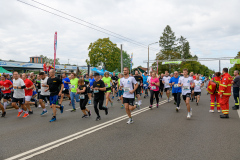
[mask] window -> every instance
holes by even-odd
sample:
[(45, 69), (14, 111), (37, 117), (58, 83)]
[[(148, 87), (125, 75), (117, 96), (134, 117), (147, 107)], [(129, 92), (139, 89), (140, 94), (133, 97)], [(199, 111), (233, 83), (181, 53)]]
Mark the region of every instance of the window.
[(33, 57), (31, 62), (34, 63), (34, 59)]

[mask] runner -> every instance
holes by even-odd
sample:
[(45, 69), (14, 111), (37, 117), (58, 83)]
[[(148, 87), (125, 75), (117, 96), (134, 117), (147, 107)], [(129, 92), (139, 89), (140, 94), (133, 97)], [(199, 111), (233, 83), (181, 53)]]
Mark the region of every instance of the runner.
[(115, 72), (113, 72), (113, 76), (111, 77), (112, 81), (112, 88), (113, 94), (112, 99), (114, 99), (116, 88), (117, 88), (118, 78), (115, 74)]
[(76, 102), (80, 102), (79, 95), (75, 92), (77, 92), (78, 84), (78, 78), (76, 78), (76, 74), (75, 73), (71, 73), (71, 78), (70, 82), (71, 86), (70, 89), (71, 92), (70, 93), (71, 99), (71, 103), (73, 108), (71, 112), (76, 112), (75, 103), (74, 97), (76, 100)]
[(69, 99), (70, 101), (71, 99), (69, 92), (69, 88), (70, 80), (66, 75), (66, 73), (63, 73), (62, 76), (62, 82), (64, 86), (61, 96), (59, 104), (60, 103), (61, 105), (64, 97), (65, 96), (67, 96)]
[(123, 99), (123, 95), (124, 91), (123, 90), (120, 86), (120, 81), (123, 77), (123, 74), (121, 73), (119, 73), (119, 77), (117, 87), (119, 97), (119, 101), (120, 99), (122, 103), (121, 108), (122, 110), (124, 108)]
[[(88, 99), (87, 89), (87, 85), (85, 84), (84, 83), (84, 79), (79, 79), (78, 83), (79, 85), (78, 89), (77, 90), (77, 94), (80, 94), (80, 107), (84, 115), (83, 114), (82, 118), (87, 118), (89, 116), (90, 118), (91, 114), (90, 109), (89, 111), (86, 107), (86, 106), (88, 102), (89, 97)], [(86, 112), (86, 110), (88, 112), (88, 116)]]
[(40, 115), (42, 116), (48, 113), (44, 102), (42, 102), (46, 99), (50, 100), (48, 99), (50, 99), (50, 92), (48, 90), (47, 85), (48, 77), (45, 76), (45, 72), (41, 72), (40, 71), (39, 76), (41, 79), (41, 85), (40, 94), (39, 101), (39, 105), (42, 107), (43, 111)]
[(109, 100), (111, 104), (111, 107), (113, 107), (113, 103), (110, 98), (111, 90), (111, 84), (109, 84), (113, 82), (112, 81), (111, 77), (109, 77), (109, 72), (105, 72), (104, 74), (104, 78), (103, 76), (102, 81), (104, 82), (106, 89), (106, 93), (105, 91), (106, 97), (106, 105), (103, 107), (107, 107)]
[[(128, 67), (124, 67), (124, 76), (120, 81), (120, 86), (124, 91), (123, 98), (123, 102), (126, 110), (127, 116), (128, 114), (129, 120), (128, 119), (127, 124), (129, 124), (133, 123), (133, 119), (131, 115), (131, 112), (138, 106), (134, 105), (134, 103), (135, 98), (134, 97), (134, 93), (137, 89), (138, 88), (138, 84), (135, 78), (130, 76), (129, 75), (129, 69)], [(134, 84), (134, 89), (133, 87)]]
[(201, 88), (203, 87), (204, 83), (202, 83), (202, 79), (201, 81), (198, 74), (196, 77), (196, 81), (195, 79), (193, 84), (194, 90), (194, 94), (196, 101), (197, 106), (199, 103), (200, 98), (201, 94)]
[[(18, 116), (16, 117), (20, 117), (23, 112), (23, 109), (25, 113), (23, 117), (24, 118), (25, 118), (29, 116), (26, 106), (24, 105), (25, 101), (25, 94), (24, 90), (26, 87), (24, 81), (21, 79), (20, 79), (17, 71), (14, 71), (13, 74), (13, 86), (14, 92), (12, 102), (12, 107), (15, 107), (13, 108), (18, 109)], [(17, 106), (17, 104), (18, 102), (20, 107), (21, 105), (22, 109)]]
[[(53, 110), (53, 116), (51, 120), (48, 122), (52, 122), (56, 121), (56, 112), (57, 112), (56, 108), (59, 108), (61, 112), (62, 113), (63, 113), (63, 109), (64, 107), (59, 104), (58, 103), (58, 96), (61, 96), (63, 88), (64, 88), (64, 86), (61, 81), (58, 77), (55, 77), (55, 73), (54, 69), (51, 69), (49, 72), (49, 78), (47, 80), (47, 86), (45, 87), (49, 87), (45, 90), (46, 93), (49, 89), (50, 93), (50, 106)], [(60, 91), (59, 89), (60, 87)]]
[(162, 98), (163, 95), (164, 85), (162, 81), (164, 76), (163, 72), (159, 78), (160, 84), (159, 90), (160, 92), (160, 97)]
[(150, 93), (151, 95), (150, 100), (150, 104), (149, 108), (152, 109), (153, 101), (153, 96), (155, 95), (156, 100), (157, 102), (156, 106), (158, 109), (159, 103), (159, 89), (160, 83), (158, 78), (157, 77), (155, 72), (152, 72), (152, 76), (150, 80)]
[(104, 83), (101, 79), (100, 81), (100, 77), (99, 73), (95, 73), (94, 76), (95, 82), (93, 84), (92, 89), (94, 93), (94, 106), (95, 112), (97, 115), (96, 121), (102, 120), (101, 119), (98, 108), (98, 104), (99, 104), (99, 108), (100, 110), (104, 110), (106, 115), (108, 114), (108, 108), (104, 107), (103, 106), (104, 97), (104, 93), (106, 90), (106, 88)]
[(135, 104), (139, 105), (139, 108), (141, 106), (142, 102), (140, 94), (141, 92), (141, 87), (143, 82), (143, 78), (139, 75), (137, 70), (136, 69), (134, 77), (138, 84), (138, 89), (137, 87), (135, 94), (136, 92), (136, 96), (138, 100), (138, 103)]
[[(193, 88), (192, 83), (190, 88), (191, 92), (191, 95), (190, 99), (193, 103), (194, 97), (194, 86)], [(194, 81), (196, 78), (196, 77), (192, 71), (190, 74), (190, 76)]]
[[(0, 92), (1, 95), (3, 92), (3, 101), (4, 105), (3, 107), (0, 101), (0, 107), (2, 111), (2, 116), (0, 117), (5, 117), (6, 113), (7, 101), (10, 100), (11, 100), (11, 90), (10, 90), (12, 87), (13, 86), (11, 81), (6, 79), (7, 76), (6, 75), (2, 75), (1, 77), (0, 86), (2, 93)], [(1, 102), (1, 97), (0, 100)]]
[(143, 76), (142, 74), (143, 80), (143, 88), (145, 92), (144, 98), (146, 98), (148, 95), (148, 85), (149, 87), (147, 80), (148, 79), (147, 72), (144, 72)]
[[(40, 99), (41, 85), (41, 78), (38, 74), (37, 76), (36, 85), (37, 97), (38, 101)], [(41, 107), (40, 103), (38, 107)], [(40, 71), (40, 73), (41, 73), (41, 72)]]
[(172, 94), (174, 97), (174, 102), (175, 100), (174, 104), (177, 105), (176, 110), (178, 112), (180, 108), (181, 94), (182, 90), (181, 92), (181, 87), (178, 86), (179, 78), (180, 78), (177, 71), (174, 72), (174, 77), (171, 78), (169, 82), (172, 88)]
[(165, 71), (165, 75), (162, 80), (162, 82), (164, 85), (165, 90), (168, 101), (169, 103), (170, 91), (170, 87), (169, 82), (171, 78), (169, 75), (168, 71)]
[(90, 73), (89, 84), (89, 90), (88, 94), (89, 100), (88, 105), (91, 105), (93, 92), (92, 89), (91, 89), (95, 80), (92, 73), (91, 75)]
[(190, 100), (191, 90), (190, 91), (191, 83), (193, 83), (193, 78), (188, 75), (188, 69), (183, 69), (183, 76), (179, 78), (178, 86), (181, 87), (182, 87), (182, 92), (183, 100), (184, 100), (187, 107), (188, 112), (187, 119), (190, 119), (192, 115), (192, 108), (190, 106), (190, 102), (189, 104)]
[(25, 91), (25, 104), (29, 111), (29, 114), (33, 114), (33, 112), (30, 106), (30, 104), (34, 104), (36, 108), (37, 106), (37, 101), (33, 102), (31, 102), (31, 99), (33, 94), (33, 90), (35, 86), (34, 86), (33, 82), (29, 79), (28, 79), (26, 74), (24, 72), (22, 75), (22, 80), (24, 81), (26, 88), (24, 89)]

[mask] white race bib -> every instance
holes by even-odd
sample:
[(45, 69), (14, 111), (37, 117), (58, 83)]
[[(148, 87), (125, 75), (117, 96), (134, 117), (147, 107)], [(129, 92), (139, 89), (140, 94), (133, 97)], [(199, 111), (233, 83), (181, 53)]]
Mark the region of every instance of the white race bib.
[(199, 83), (197, 83), (196, 86), (201, 86), (201, 84)]
[(148, 85), (146, 84), (142, 85), (145, 87)]
[(71, 85), (72, 90), (74, 87), (75, 89), (75, 85)]
[(115, 80), (111, 80), (113, 81), (114, 84), (115, 82)]
[(138, 85), (140, 85), (140, 82), (138, 82)]
[(105, 87), (108, 88), (108, 84), (106, 84)]
[(184, 91), (189, 90), (190, 90), (190, 87), (188, 86), (183, 86), (183, 90), (186, 90)]
[(99, 93), (99, 90), (94, 90), (94, 93)]
[(169, 86), (169, 83), (165, 83), (166, 86)]
[(0, 90), (5, 91), (7, 89), (4, 87)]
[(151, 86), (151, 89), (154, 90), (156, 89), (156, 86)]
[(124, 92), (129, 92), (130, 90), (130, 88), (129, 87), (125, 87), (123, 88)]
[(174, 84), (174, 88), (177, 88), (178, 86), (178, 84)]
[(80, 95), (80, 97), (79, 95), (80, 99), (85, 99), (85, 95)]

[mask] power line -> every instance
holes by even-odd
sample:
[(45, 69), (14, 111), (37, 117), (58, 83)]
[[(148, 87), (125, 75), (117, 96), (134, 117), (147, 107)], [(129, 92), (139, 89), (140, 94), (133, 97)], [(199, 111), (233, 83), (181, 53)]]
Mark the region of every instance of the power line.
[[(49, 11), (33, 5), (22, 1), (20, 0), (16, 0), (22, 3), (30, 6), (34, 8), (36, 8), (43, 11), (54, 15), (59, 17), (70, 21), (76, 23), (80, 25), (82, 25), (89, 28), (97, 31), (111, 36), (122, 40), (126, 41), (135, 45), (140, 46), (146, 48), (146, 46), (144, 46), (141, 44), (135, 43), (137, 42), (132, 42), (124, 38), (122, 38), (118, 36), (116, 36), (112, 34), (106, 33), (108, 32), (102, 31), (100, 30), (87, 25), (81, 23), (71, 19), (65, 17), (55, 13)], [(152, 50), (159, 51), (159, 50), (152, 48), (150, 49)]]

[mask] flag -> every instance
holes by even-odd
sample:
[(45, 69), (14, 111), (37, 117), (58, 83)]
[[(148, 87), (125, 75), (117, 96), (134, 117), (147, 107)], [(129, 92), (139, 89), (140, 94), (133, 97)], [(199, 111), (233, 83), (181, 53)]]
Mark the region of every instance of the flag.
[(55, 69), (56, 55), (57, 45), (57, 32), (55, 32), (54, 39), (54, 71)]

